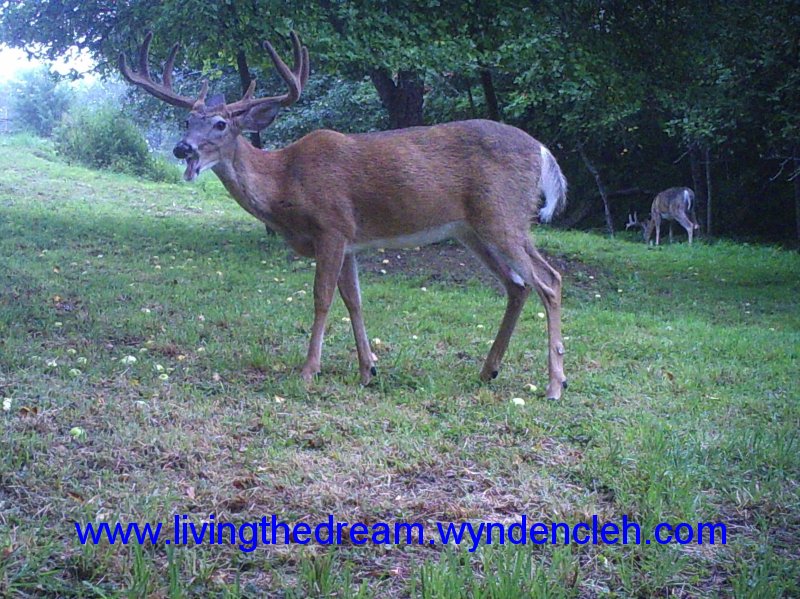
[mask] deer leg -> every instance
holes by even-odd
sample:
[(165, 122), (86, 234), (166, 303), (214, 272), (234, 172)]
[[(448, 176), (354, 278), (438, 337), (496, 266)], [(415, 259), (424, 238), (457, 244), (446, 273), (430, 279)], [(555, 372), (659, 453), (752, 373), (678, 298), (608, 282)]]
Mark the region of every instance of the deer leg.
[(660, 242), (660, 235), (661, 221), (660, 217), (653, 216), (654, 223), (656, 236), (656, 238), (655, 245), (658, 246)]
[(525, 248), (532, 262), (534, 276), (533, 280), (534, 286), (545, 308), (548, 327), (548, 359), (549, 381), (546, 397), (550, 399), (559, 399), (563, 388), (568, 387), (563, 365), (563, 356), (565, 352), (561, 329), (561, 276), (538, 252), (530, 241), (526, 240)]
[(344, 259), (345, 247), (345, 240), (338, 237), (326, 237), (315, 244), (315, 256), (317, 265), (315, 273), (314, 292), (315, 315), (307, 357), (301, 372), (302, 377), (306, 383), (312, 382), (314, 376), (320, 372), (322, 347), (325, 325), (335, 289), (340, 276)]
[[(531, 291), (530, 287), (526, 286), (524, 276), (514, 270), (509, 264), (507, 259), (491, 246), (482, 241), (476, 234), (472, 233), (458, 237), (460, 241), (475, 253), (493, 274), (498, 278), (505, 288), (507, 293), (507, 307), (495, 340), (487, 356), (480, 374), (481, 380), (488, 381), (498, 376), (499, 367), (522, 309)], [(527, 264), (525, 270), (530, 270)]]
[(368, 385), (373, 377), (377, 374), (374, 363), (376, 358), (371, 350), (363, 319), (360, 289), (358, 277), (357, 262), (355, 255), (349, 253), (344, 256), (343, 264), (338, 283), (339, 292), (348, 310), (354, 334), (358, 356), (360, 377), (362, 385)]
[(670, 221), (668, 221), (669, 231), (669, 243), (672, 244), (673, 242), (673, 223), (670, 219)]
[(692, 242), (693, 236), (693, 232), (695, 227), (694, 223), (684, 215), (681, 215), (676, 218), (681, 226), (686, 229), (688, 237), (689, 244), (693, 243)]

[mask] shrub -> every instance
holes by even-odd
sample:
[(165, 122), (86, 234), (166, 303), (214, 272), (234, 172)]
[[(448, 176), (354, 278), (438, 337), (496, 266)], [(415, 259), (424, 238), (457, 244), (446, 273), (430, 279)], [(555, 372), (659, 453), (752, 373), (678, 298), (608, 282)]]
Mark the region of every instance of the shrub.
[(110, 107), (105, 107), (93, 111), (77, 108), (65, 115), (60, 125), (54, 132), (56, 148), (60, 155), (70, 161), (74, 161), (93, 168), (106, 169), (148, 178), (152, 180), (177, 182), (179, 176), (177, 170), (162, 158), (154, 158), (151, 154), (146, 141), (134, 124), (117, 109)]
[(72, 97), (72, 92), (65, 84), (61, 83), (58, 74), (51, 72), (49, 65), (44, 65), (38, 68), (29, 70), (21, 73), (19, 80), (12, 82), (12, 100), (11, 104), (12, 116), (20, 125), (24, 129), (30, 130), (42, 137), (48, 137), (52, 134), (53, 128), (59, 121), (69, 105)]
[(265, 147), (274, 146), (281, 147), (316, 129), (328, 128), (347, 133), (357, 133), (385, 129), (388, 125), (388, 120), (373, 85), (366, 80), (351, 82), (320, 75), (310, 79), (300, 102), (287, 111), (282, 112), (271, 127), (261, 132)]
[(149, 179), (158, 182), (178, 183), (182, 180), (181, 175), (182, 169), (178, 167), (173, 163), (158, 155), (151, 154), (145, 176)]

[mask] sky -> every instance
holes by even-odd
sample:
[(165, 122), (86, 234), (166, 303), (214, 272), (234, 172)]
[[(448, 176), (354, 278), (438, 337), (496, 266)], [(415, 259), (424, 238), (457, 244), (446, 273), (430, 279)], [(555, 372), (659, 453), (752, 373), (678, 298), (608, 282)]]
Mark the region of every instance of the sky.
[[(41, 61), (29, 61), (24, 51), (16, 48), (10, 48), (0, 45), (0, 83), (13, 79), (18, 71), (22, 71), (34, 68), (42, 64)], [(55, 71), (66, 74), (72, 67), (81, 72), (88, 71), (92, 66), (92, 61), (84, 54), (72, 56), (54, 63), (53, 68)], [(89, 75), (86, 79), (93, 79), (93, 76)]]

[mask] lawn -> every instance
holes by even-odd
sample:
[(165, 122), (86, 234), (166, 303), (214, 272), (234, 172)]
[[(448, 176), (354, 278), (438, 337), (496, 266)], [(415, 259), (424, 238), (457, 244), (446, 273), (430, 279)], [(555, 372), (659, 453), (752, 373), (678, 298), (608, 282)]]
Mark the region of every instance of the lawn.
[[(350, 325), (340, 298), (331, 311), (321, 377), (307, 390), (299, 378), (313, 313), (313, 263), (296, 257), (235, 204), (209, 172), (193, 185), (157, 184), (65, 165), (42, 143), (9, 137), (0, 141), (0, 534), (0, 596), (125, 597), (595, 597), (787, 597), (800, 595), (800, 262), (797, 252), (723, 241), (648, 248), (633, 235), (616, 238), (544, 228), (534, 231), (538, 244), (564, 272), (564, 330), (570, 387), (559, 402), (546, 401), (546, 333), (541, 304), (531, 300), (523, 314), (498, 379), (486, 386), (476, 376), (504, 309), (504, 299), (468, 259), (449, 246), (365, 255), (362, 281), (367, 327), (378, 357), (378, 377), (370, 388), (360, 387)], [(530, 520), (581, 522), (629, 517), (648, 530), (660, 522), (724, 522), (727, 545), (485, 546), (472, 553), (465, 547), (274, 545), (247, 553), (230, 546), (81, 545), (76, 539), (74, 521), (171, 522), (173, 513), (239, 523), (275, 514), (287, 522), (337, 520), (372, 522), (513, 522), (525, 513)]]

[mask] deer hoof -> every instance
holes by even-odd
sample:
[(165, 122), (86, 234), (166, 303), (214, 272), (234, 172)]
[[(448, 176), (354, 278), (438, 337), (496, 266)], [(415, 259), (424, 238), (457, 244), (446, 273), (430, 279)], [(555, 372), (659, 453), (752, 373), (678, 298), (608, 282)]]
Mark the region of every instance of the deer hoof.
[(546, 399), (552, 401), (556, 401), (561, 398), (562, 390), (560, 386), (556, 387), (548, 387), (546, 394)]
[(546, 399), (554, 401), (561, 399), (562, 391), (567, 389), (568, 385), (567, 381), (563, 379), (560, 383), (556, 381), (551, 382), (548, 386), (546, 393)]
[(304, 367), (301, 373), (301, 377), (307, 385), (311, 385), (316, 377), (320, 376), (321, 373), (320, 370), (307, 368)]
[(377, 369), (373, 366), (366, 370), (361, 370), (361, 385), (365, 387), (370, 385), (373, 379), (377, 374)]
[(480, 373), (480, 379), (484, 382), (488, 382), (492, 380), (497, 378), (498, 374), (498, 370), (487, 370), (485, 367)]

